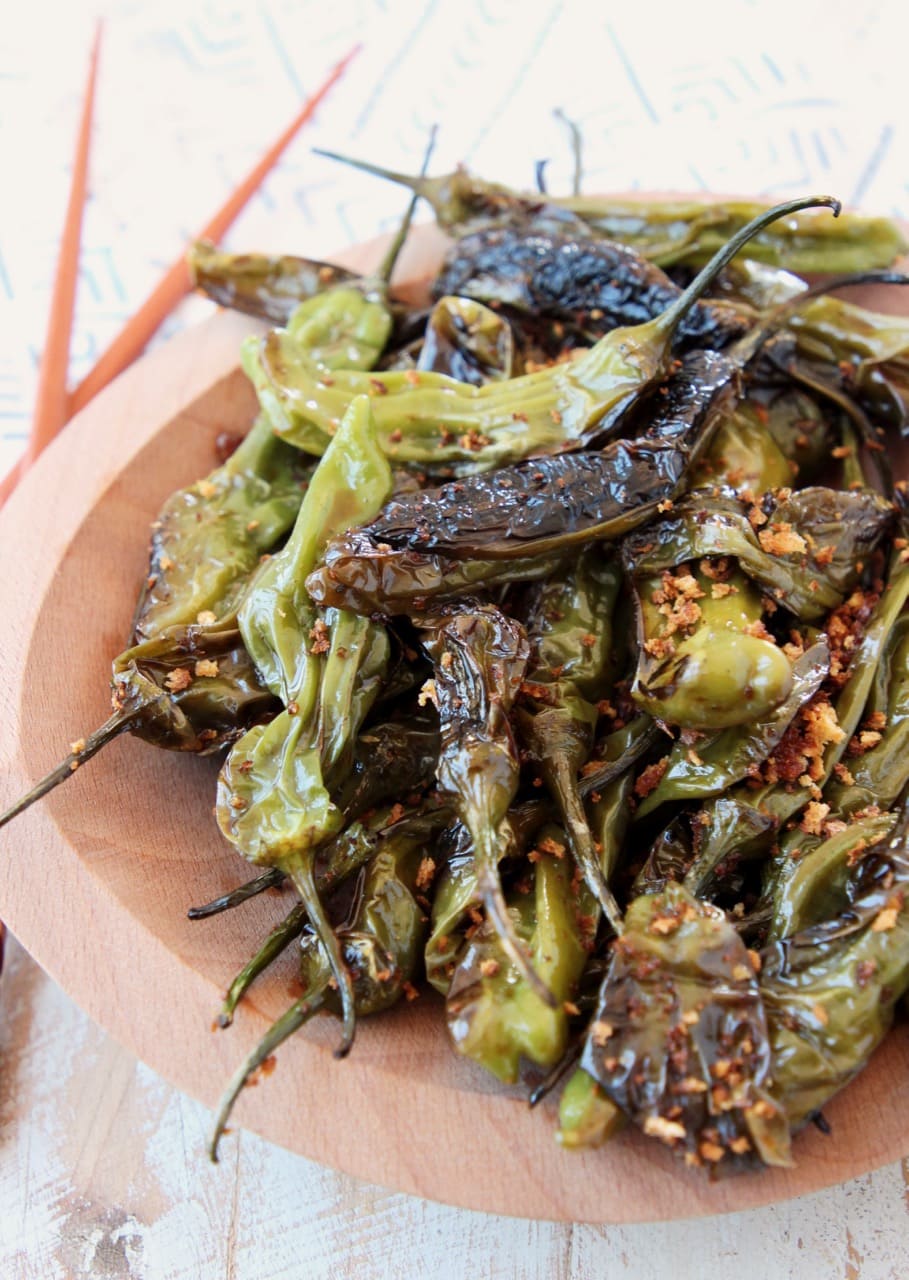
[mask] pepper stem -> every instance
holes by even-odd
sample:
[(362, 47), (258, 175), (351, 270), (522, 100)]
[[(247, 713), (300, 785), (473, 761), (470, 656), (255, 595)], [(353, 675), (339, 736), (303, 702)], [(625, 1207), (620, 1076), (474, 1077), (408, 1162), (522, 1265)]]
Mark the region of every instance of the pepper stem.
[(282, 865), (291, 878), (300, 895), (311, 925), (326, 953), (338, 990), (342, 1012), (342, 1040), (333, 1055), (337, 1058), (343, 1058), (348, 1054), (353, 1043), (356, 1026), (355, 994), (352, 976), (344, 961), (341, 946), (323, 906), (316, 884), (313, 857), (304, 853)]
[(427, 195), (430, 184), (439, 180), (426, 179), (425, 174), (411, 175), (378, 166), (375, 163), (350, 157), (323, 148), (313, 148), (313, 153), (322, 157), (390, 181), (408, 188), (418, 197)]
[(565, 127), (568, 133), (574, 165), (572, 184), (572, 195), (577, 198), (581, 193), (583, 173), (583, 139), (579, 125), (568, 117), (561, 108), (556, 108), (553, 112), (553, 116)]
[(307, 913), (303, 904), (298, 904), (288, 914), (269, 934), (263, 943), (233, 980), (229, 987), (217, 1019), (217, 1026), (225, 1028), (231, 1025), (236, 1008), (243, 996), (258, 976), (265, 971), (302, 931), (307, 919)]
[(767, 226), (783, 217), (811, 208), (832, 208), (835, 217), (841, 212), (841, 203), (832, 196), (821, 195), (804, 197), (782, 203), (763, 211), (738, 231), (713, 256), (683, 292), (653, 323), (654, 329), (668, 344), (680, 322), (711, 285), (718, 274), (754, 236)]
[(324, 1001), (324, 987), (320, 987), (314, 993), (291, 1006), (280, 1018), (275, 1021), (257, 1045), (242, 1063), (231, 1079), (220, 1100), (208, 1149), (211, 1162), (218, 1163), (218, 1143), (224, 1133), (236, 1099), (253, 1074), (275, 1051), (286, 1040), (308, 1021), (310, 1017), (322, 1008)]
[(623, 917), (617, 901), (608, 885), (595, 851), (592, 837), (586, 817), (575, 773), (569, 768), (563, 755), (546, 762), (553, 775), (553, 787), (559, 804), (572, 852), (588, 888), (597, 900), (609, 924), (617, 935), (622, 933)]
[[(413, 188), (414, 193), (410, 201), (403, 220), (396, 235), (384, 257), (374, 278), (379, 282), (387, 286), (390, 280), (395, 264), (408, 235), (411, 227), (415, 211), (421, 197), (419, 190)], [(432, 125), (418, 181), (422, 181), (425, 177), (435, 145), (437, 134), (437, 125)]]
[(198, 920), (207, 918), (238, 906), (269, 889), (279, 887), (287, 877), (279, 868), (272, 867), (261, 875), (201, 906), (191, 907), (187, 910), (187, 917), (191, 920)]
[(4, 813), (0, 814), (0, 829), (34, 803), (71, 777), (83, 763), (93, 756), (117, 736), (131, 727), (137, 718), (137, 711), (132, 709), (129, 713), (115, 712), (101, 727), (85, 738), (79, 750), (72, 752)]

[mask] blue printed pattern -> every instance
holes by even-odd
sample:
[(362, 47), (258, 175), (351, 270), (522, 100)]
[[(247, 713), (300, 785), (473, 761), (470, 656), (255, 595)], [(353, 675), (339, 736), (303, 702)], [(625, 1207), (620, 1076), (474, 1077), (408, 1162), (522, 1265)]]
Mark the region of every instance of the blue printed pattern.
[[(513, 0), (429, 0), (421, 6), (354, 0), (333, 9), (313, 0), (269, 0), (251, 7), (171, 0), (153, 5), (116, 0), (107, 4), (92, 160), (92, 196), (86, 214), (70, 377), (77, 382), (191, 238), (340, 56), (359, 40), (364, 50), (228, 235), (227, 245), (328, 256), (342, 244), (372, 237), (399, 219), (406, 200), (401, 190), (311, 155), (321, 145), (407, 169), (417, 166), (432, 123), (442, 126), (433, 167), (438, 172), (464, 160), (480, 172), (521, 186), (532, 185), (535, 162), (546, 158), (549, 190), (566, 190), (572, 170), (566, 135), (551, 113), (559, 106), (584, 128), (586, 190), (703, 190), (783, 196), (807, 190), (829, 190), (851, 203), (896, 216), (909, 214), (905, 113), (896, 100), (898, 46), (888, 16), (891, 4), (854, 4), (833, 23), (820, 0), (785, 6), (778, 0), (729, 0), (721, 32), (708, 20), (674, 24), (671, 41), (654, 39), (652, 6), (630, 14), (610, 7), (596, 20), (588, 6)], [(14, 462), (27, 432), (46, 320), (94, 5), (62, 5), (52, 51), (40, 36), (41, 13), (25, 14), (0, 51), (0, 141), (5, 169), (28, 177), (7, 192), (0, 218), (0, 475)], [(206, 314), (210, 304), (191, 298), (166, 322), (159, 340)]]

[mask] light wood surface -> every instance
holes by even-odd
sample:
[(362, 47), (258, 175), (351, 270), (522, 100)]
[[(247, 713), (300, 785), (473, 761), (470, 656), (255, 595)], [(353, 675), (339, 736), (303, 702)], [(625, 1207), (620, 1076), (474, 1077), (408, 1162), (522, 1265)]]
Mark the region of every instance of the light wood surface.
[[(427, 996), (361, 1027), (352, 1057), (340, 1065), (330, 1056), (336, 1029), (318, 1022), (281, 1049), (278, 1068), (259, 1089), (245, 1091), (235, 1122), (311, 1158), (371, 1182), (451, 1204), (544, 1220), (632, 1222), (722, 1213), (780, 1200), (848, 1178), (902, 1156), (909, 1145), (909, 1028), (898, 1027), (862, 1078), (828, 1108), (835, 1138), (810, 1131), (796, 1142), (797, 1168), (716, 1183), (683, 1172), (663, 1149), (628, 1133), (602, 1152), (566, 1155), (554, 1144), (552, 1111), (529, 1112), (520, 1090), (505, 1090), (449, 1052), (437, 1002)], [(128, 1050), (187, 1093), (211, 1105), (235, 1063), (288, 1002), (291, 968), (279, 966), (257, 985), (229, 1033), (209, 1029), (221, 990), (283, 908), (272, 896), (205, 923), (187, 922), (184, 910), (246, 879), (249, 869), (221, 843), (211, 815), (216, 764), (170, 755), (122, 738), (2, 835), (0, 914), (50, 975)], [(238, 341), (252, 327), (249, 319), (225, 313), (149, 356), (91, 405), (39, 461), (0, 518), (4, 567), (0, 595), (5, 641), (0, 661), (0, 745), (9, 764), (0, 801), (11, 799), (107, 715), (107, 665), (123, 641), (144, 567), (148, 524), (168, 492), (211, 469), (217, 432), (246, 428), (254, 411), (251, 391), (237, 368)], [(412, 245), (408, 272), (415, 281), (438, 245), (429, 235)], [(374, 260), (374, 245), (348, 261), (355, 267)]]

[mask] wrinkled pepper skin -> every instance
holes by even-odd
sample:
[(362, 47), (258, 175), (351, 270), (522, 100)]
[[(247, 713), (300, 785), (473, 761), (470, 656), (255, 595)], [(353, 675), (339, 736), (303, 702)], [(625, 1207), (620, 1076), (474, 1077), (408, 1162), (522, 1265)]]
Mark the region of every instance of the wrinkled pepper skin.
[(285, 255), (277, 256), (250, 253), (234, 254), (217, 249), (212, 243), (204, 240), (193, 243), (187, 258), (195, 286), (219, 305), (262, 318), (278, 325), (285, 324), (302, 301), (355, 278), (352, 273), (341, 267), (320, 261)]
[(378, 520), (329, 544), (322, 566), (306, 583), (313, 599), (366, 612), (405, 612), (425, 601), (448, 597), (500, 581), (526, 581), (548, 576), (573, 547), (597, 540), (619, 539), (650, 518), (680, 490), (690, 467), (708, 443), (736, 395), (735, 375), (723, 357), (709, 352), (688, 355), (672, 378), (645, 435), (634, 441), (612, 441), (601, 452), (543, 458), (433, 489), (388, 504)]
[(619, 564), (605, 559), (599, 546), (583, 551), (565, 575), (542, 585), (525, 621), (531, 646), (531, 660), (516, 716), (519, 735), (529, 761), (539, 768), (548, 789), (559, 808), (574, 860), (614, 929), (620, 928), (621, 914), (600, 867), (580, 792), (579, 772), (590, 756), (598, 714), (597, 702), (611, 691), (614, 662), (613, 618), (622, 580)]
[[(520, 762), (509, 716), (526, 673), (530, 650), (524, 627), (491, 605), (465, 601), (459, 608), (422, 621), (422, 643), (433, 662), (432, 696), (440, 715), (440, 752), (436, 778), (443, 794), (451, 796), (463, 826), (471, 839), (472, 863), (463, 876), (464, 907), (479, 903), (510, 960), (539, 998), (553, 1006), (554, 998), (533, 968), (513, 928), (499, 877), (498, 863), (517, 852), (515, 833), (507, 814), (516, 794), (520, 777)], [(429, 946), (439, 944), (435, 927)]]
[[(439, 824), (434, 817), (428, 822), (401, 822), (392, 828), (368, 865), (350, 917), (337, 926), (338, 943), (351, 985), (356, 1016), (365, 1016), (386, 1010), (412, 989), (412, 979), (417, 977), (427, 918), (416, 896), (429, 885), (420, 874), (431, 857)], [(286, 1011), (235, 1073), (222, 1096), (209, 1146), (211, 1160), (217, 1160), (217, 1148), (238, 1095), (257, 1070), (276, 1048), (315, 1014), (324, 1009), (348, 1017), (346, 1009), (333, 984), (337, 976), (333, 965), (327, 962), (320, 930), (308, 928), (301, 939), (300, 978), (305, 994)]]
[[(792, 692), (792, 666), (776, 643), (752, 632), (762, 613), (761, 595), (740, 571), (734, 570), (718, 585), (704, 570), (704, 560), (694, 572), (682, 565), (678, 572), (645, 578), (635, 583), (640, 623), (640, 655), (631, 696), (651, 716), (679, 728), (709, 732), (739, 726), (767, 718)], [(717, 585), (730, 592), (716, 599)]]
[(644, 1133), (665, 1143), (689, 1164), (728, 1168), (755, 1161), (784, 1166), (791, 1164), (787, 1115), (770, 1094), (771, 1052), (763, 1006), (751, 957), (723, 912), (694, 898), (682, 886), (669, 884), (662, 891), (634, 899), (626, 913), (625, 931), (616, 943), (596, 1014), (587, 1035), (580, 1065)]
[(460, 475), (504, 465), (532, 453), (551, 453), (567, 447), (577, 448), (615, 425), (643, 392), (657, 385), (668, 371), (672, 341), (680, 323), (723, 267), (763, 226), (798, 209), (821, 204), (840, 208), (830, 197), (815, 197), (774, 207), (731, 237), (692, 282), (658, 317), (641, 325), (615, 330), (572, 360), (512, 379), (475, 386), (432, 373), (388, 372), (379, 377), (339, 369), (330, 376), (291, 340), (287, 332), (275, 330), (261, 338), (248, 338), (243, 349), (243, 365), (256, 390), (262, 409), (279, 437), (306, 451), (321, 454), (351, 399), (360, 393), (374, 396), (377, 431), (383, 447), (394, 459), (426, 468), (451, 467)]
[(840, 915), (772, 944), (762, 952), (761, 995), (767, 1014), (773, 1059), (773, 1092), (785, 1108), (793, 1130), (799, 1128), (860, 1071), (891, 1025), (895, 1005), (909, 986), (909, 863), (906, 856), (905, 817), (897, 833), (861, 859), (853, 882), (850, 906)]
[(416, 367), (420, 371), (443, 373), (461, 382), (480, 386), (487, 382), (507, 380), (521, 375), (520, 358), (512, 329), (507, 320), (481, 303), (465, 297), (441, 296), (430, 313)]
[(508, 895), (509, 910), (517, 935), (530, 953), (534, 968), (558, 1002), (548, 1007), (528, 985), (502, 946), (496, 932), (485, 923), (473, 933), (452, 976), (446, 1001), (446, 1016), (450, 1038), (457, 1052), (480, 1063), (501, 1081), (516, 1082), (522, 1057), (542, 1068), (554, 1065), (564, 1053), (568, 1038), (568, 1015), (564, 1006), (573, 994), (587, 959), (591, 915), (586, 916), (586, 934), (582, 922), (584, 902), (579, 899), (571, 865), (565, 857), (565, 835), (559, 828), (545, 827), (542, 838), (553, 842), (546, 847), (561, 849), (561, 855), (541, 854), (532, 867), (533, 890)]
[[(648, 322), (668, 307), (682, 291), (659, 267), (616, 241), (556, 232), (527, 234), (523, 228), (493, 226), (477, 230), (455, 241), (432, 288), (436, 296), (454, 294), (488, 304), (493, 302), (512, 310), (572, 323), (595, 340), (614, 329)], [(692, 347), (720, 349), (743, 335), (755, 320), (755, 312), (747, 306), (709, 299), (698, 302), (680, 324), (675, 346), (682, 351)]]
[[(340, 731), (351, 744), (381, 682), (388, 655), (388, 641), (382, 628), (362, 619), (339, 613), (322, 619), (302, 585), (331, 533), (375, 512), (391, 492), (391, 471), (374, 441), (368, 400), (355, 401), (311, 482), (290, 540), (265, 566), (239, 617), (246, 646), (264, 683), (286, 708), (266, 726), (253, 730), (236, 743), (219, 777), (217, 814), (223, 834), (248, 858), (259, 865), (283, 865), (337, 831), (342, 817), (332, 801), (323, 776), (323, 753), (329, 768), (341, 755), (335, 736)], [(344, 681), (343, 697), (336, 681)], [(339, 657), (339, 647), (350, 656)]]
[(170, 496), (152, 526), (149, 570), (132, 625), (133, 644), (148, 640), (173, 626), (192, 626), (212, 614), (219, 618), (230, 613), (262, 554), (269, 552), (294, 523), (313, 466), (301, 463), (299, 455), (276, 439), (268, 423), (260, 416), (232, 456), (206, 478)]
[(720, 794), (747, 776), (766, 759), (779, 743), (798, 711), (810, 701), (819, 690), (829, 670), (829, 652), (826, 644), (822, 639), (793, 661), (791, 668), (791, 687), (787, 696), (762, 719), (723, 730), (700, 742), (693, 749), (679, 738), (669, 754), (667, 765), (656, 788), (643, 800), (636, 811), (637, 820), (645, 817), (665, 802), (686, 802)]
[[(812, 798), (812, 790), (801, 785), (792, 787), (782, 781), (765, 783), (756, 789), (746, 783), (737, 784), (724, 795), (708, 801), (701, 812), (698, 851), (685, 876), (686, 887), (698, 896), (709, 893), (719, 867), (734, 866), (742, 858), (766, 852), (778, 828), (798, 814)], [(798, 716), (818, 716), (828, 726), (813, 786), (824, 788), (859, 726), (888, 635), (909, 600), (909, 572), (894, 555), (887, 590), (875, 606), (854, 649), (847, 680), (830, 705), (822, 692), (805, 704)], [(773, 880), (773, 860), (766, 876)]]

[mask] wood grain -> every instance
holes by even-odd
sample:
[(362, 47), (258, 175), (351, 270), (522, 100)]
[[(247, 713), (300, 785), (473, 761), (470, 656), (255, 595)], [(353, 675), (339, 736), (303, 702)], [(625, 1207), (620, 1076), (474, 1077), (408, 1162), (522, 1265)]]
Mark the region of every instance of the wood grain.
[[(519, 1090), (503, 1090), (448, 1050), (437, 1003), (429, 996), (361, 1027), (354, 1053), (341, 1065), (331, 1058), (334, 1028), (317, 1023), (282, 1049), (277, 1070), (259, 1089), (245, 1091), (236, 1122), (320, 1162), (381, 1185), (470, 1208), (550, 1220), (634, 1222), (727, 1212), (773, 1202), (837, 1182), (903, 1155), (909, 1144), (909, 1029), (897, 1029), (860, 1080), (829, 1107), (835, 1142), (811, 1131), (796, 1142), (798, 1168), (713, 1184), (681, 1171), (665, 1150), (627, 1134), (602, 1152), (566, 1155), (554, 1144), (552, 1112), (530, 1113)], [(289, 1000), (290, 971), (280, 966), (257, 986), (229, 1034), (209, 1027), (223, 987), (283, 907), (271, 897), (206, 923), (187, 922), (184, 910), (247, 878), (247, 868), (220, 840), (211, 815), (215, 764), (174, 757), (122, 738), (5, 833), (0, 868), (0, 913), (31, 953), (80, 1005), (130, 1051), (192, 1096), (211, 1106), (233, 1066)], [(100, 723), (106, 714), (108, 665), (126, 633), (145, 559), (147, 526), (167, 493), (211, 468), (216, 434), (247, 428), (253, 412), (253, 397), (237, 366), (238, 341), (251, 327), (249, 319), (224, 313), (146, 358), (78, 417), (39, 461), (0, 517), (5, 569), (0, 582), (0, 610), (8, 641), (0, 658), (0, 746), (7, 761), (2, 799), (9, 800), (65, 753), (68, 743)], [(430, 233), (412, 241), (402, 275), (416, 286), (439, 245)], [(351, 266), (371, 265), (378, 248), (372, 245), (347, 259)]]

